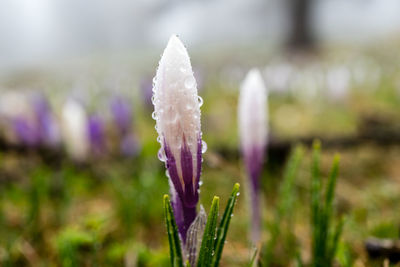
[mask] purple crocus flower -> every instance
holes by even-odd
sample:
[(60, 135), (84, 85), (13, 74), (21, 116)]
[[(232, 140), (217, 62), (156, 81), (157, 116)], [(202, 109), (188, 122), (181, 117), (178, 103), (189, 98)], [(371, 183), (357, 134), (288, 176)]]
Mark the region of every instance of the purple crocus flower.
[(121, 154), (129, 157), (137, 155), (139, 149), (139, 145), (138, 141), (136, 137), (132, 132), (132, 109), (130, 103), (124, 99), (120, 97), (115, 97), (111, 102), (110, 106), (112, 115), (117, 131), (118, 137), (120, 138), (119, 142), (119, 146)]
[(239, 122), (239, 130), (241, 142), (241, 148), (245, 163), (246, 168), (249, 178), (249, 182), (252, 217), (252, 229), (251, 238), (254, 243), (258, 243), (260, 236), (261, 219), (260, 208), (260, 202), (259, 183), (264, 157), (264, 153), (267, 142), (267, 118), (268, 114), (267, 105), (267, 92), (260, 73), (257, 69), (253, 69), (247, 75), (241, 86), (239, 101), (239, 108), (238, 112)]
[(37, 126), (36, 125), (33, 121), (25, 117), (19, 116), (20, 117), (13, 118), (11, 122), (18, 140), (23, 144), (24, 144), (31, 147), (39, 145), (40, 141), (40, 137)]
[(33, 96), (32, 103), (33, 109), (35, 113), (36, 120), (41, 143), (47, 145), (54, 146), (59, 144), (61, 139), (60, 134), (59, 126), (56, 121), (52, 112), (49, 104), (47, 100), (43, 94)]
[(90, 115), (88, 121), (88, 129), (87, 131), (91, 149), (94, 153), (98, 154), (102, 154), (104, 152), (105, 148), (105, 141), (104, 124), (100, 117), (96, 115)]
[(116, 97), (112, 99), (111, 104), (110, 106), (113, 119), (117, 127), (118, 131), (118, 133), (122, 136), (123, 136), (129, 133), (131, 129), (132, 125), (132, 111), (130, 103), (124, 99), (120, 97)]
[(201, 170), (202, 154), (202, 141), (201, 134), (200, 113), (201, 99), (198, 95), (196, 81), (193, 74), (189, 56), (186, 49), (177, 36), (173, 35), (170, 39), (160, 61), (155, 80), (154, 79), (153, 98), (153, 102), (155, 109), (153, 117), (156, 121), (156, 128), (159, 136), (158, 140), (161, 144), (161, 148), (158, 154), (160, 160), (165, 162), (171, 190), (173, 210), (182, 242), (185, 244), (187, 232), (190, 226), (196, 217), (197, 211), (196, 207), (199, 199), (199, 182)]

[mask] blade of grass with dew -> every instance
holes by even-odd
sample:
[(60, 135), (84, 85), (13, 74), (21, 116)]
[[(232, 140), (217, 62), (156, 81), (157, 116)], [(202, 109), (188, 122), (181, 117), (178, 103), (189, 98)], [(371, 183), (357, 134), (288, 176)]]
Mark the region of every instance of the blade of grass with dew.
[(203, 237), (199, 254), (198, 263), (197, 267), (207, 267), (211, 266), (211, 264), (214, 252), (214, 246), (217, 224), (219, 208), (219, 197), (215, 196), (212, 203), (209, 215)]
[(236, 183), (233, 188), (232, 192), (227, 204), (222, 218), (220, 224), (218, 228), (216, 240), (214, 249), (215, 253), (213, 260), (212, 266), (217, 267), (219, 264), (225, 243), (226, 238), (230, 222), (233, 212), (235, 204), (239, 195), (239, 191), (240, 187), (239, 183)]
[(164, 207), (166, 224), (169, 244), (170, 250), (170, 254), (171, 266), (174, 267), (183, 267), (182, 251), (181, 249), (180, 242), (177, 225), (176, 224), (169, 196), (168, 195), (164, 195)]

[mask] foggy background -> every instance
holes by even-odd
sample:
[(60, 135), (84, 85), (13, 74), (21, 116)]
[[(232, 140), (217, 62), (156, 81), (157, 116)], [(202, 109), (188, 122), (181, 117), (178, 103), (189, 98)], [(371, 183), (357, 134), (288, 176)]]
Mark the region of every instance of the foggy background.
[[(278, 48), (289, 38), (291, 25), (291, 9), (296, 1), (268, 0), (192, 0), (188, 1), (146, 0), (127, 1), (121, 0), (89, 0), (85, 1), (73, 0), (2, 0), (0, 6), (0, 72), (4, 73), (28, 67), (58, 63), (65, 60), (89, 56), (104, 57), (113, 54), (140, 54), (151, 50), (159, 56), (170, 35), (174, 33), (179, 35), (187, 46), (200, 47), (204, 50), (213, 47), (231, 47), (249, 44), (261, 44), (272, 49)], [(347, 44), (364, 45), (378, 42), (383, 39), (397, 38), (400, 32), (400, 0), (311, 0), (309, 6), (309, 24), (315, 40), (323, 44)]]

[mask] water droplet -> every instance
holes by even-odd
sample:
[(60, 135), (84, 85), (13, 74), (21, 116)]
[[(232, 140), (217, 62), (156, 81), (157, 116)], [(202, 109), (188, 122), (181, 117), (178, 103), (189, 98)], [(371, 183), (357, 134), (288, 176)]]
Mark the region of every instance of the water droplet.
[(151, 101), (154, 106), (155, 103), (155, 98), (154, 94), (151, 98)]
[(170, 175), (168, 171), (169, 170), (166, 170), (165, 174), (168, 179), (170, 179)]
[(161, 147), (158, 151), (158, 159), (163, 162), (165, 162), (166, 158), (164, 149), (162, 148)]
[(203, 181), (201, 179), (199, 182), (199, 186), (202, 186), (203, 185)]
[(203, 104), (203, 100), (201, 96), (198, 96), (199, 107), (201, 107)]
[(240, 195), (240, 192), (239, 192), (235, 195), (238, 196)]
[(185, 79), (184, 84), (187, 89), (188, 89), (192, 88), (195, 84), (195, 80), (193, 76), (191, 75), (190, 75)]
[(161, 144), (161, 137), (159, 135), (157, 138), (157, 142)]
[(155, 120), (157, 120), (157, 115), (156, 111), (153, 111), (152, 114), (152, 118)]
[(201, 144), (202, 153), (205, 153), (207, 150), (207, 144), (203, 139), (202, 141), (202, 146)]

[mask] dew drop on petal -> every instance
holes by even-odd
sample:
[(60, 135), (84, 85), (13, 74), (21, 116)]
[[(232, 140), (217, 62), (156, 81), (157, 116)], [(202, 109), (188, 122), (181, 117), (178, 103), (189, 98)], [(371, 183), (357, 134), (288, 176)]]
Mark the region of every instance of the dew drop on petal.
[(195, 83), (195, 81), (194, 77), (190, 75), (191, 76), (189, 76), (185, 79), (184, 84), (187, 89), (189, 89), (193, 87)]
[(202, 153), (205, 153), (207, 150), (207, 144), (203, 139), (202, 141), (202, 146), (201, 144)]
[(201, 179), (199, 182), (199, 186), (202, 186), (203, 185), (203, 181)]
[(152, 117), (155, 121), (157, 119), (157, 115), (156, 111), (153, 111), (152, 113)]
[(198, 96), (199, 107), (201, 107), (203, 104), (203, 100), (201, 96)]
[(164, 149), (162, 148), (161, 147), (158, 151), (158, 159), (163, 162), (165, 162), (166, 158)]

